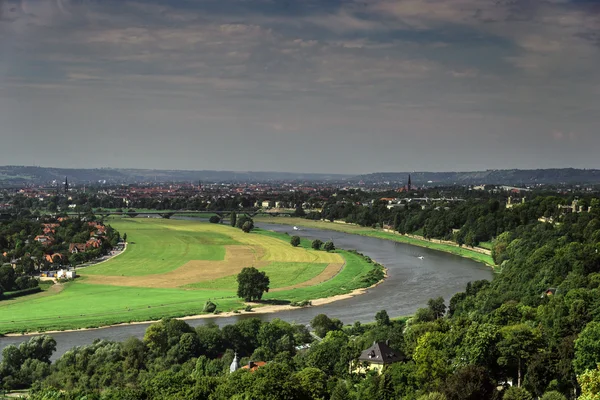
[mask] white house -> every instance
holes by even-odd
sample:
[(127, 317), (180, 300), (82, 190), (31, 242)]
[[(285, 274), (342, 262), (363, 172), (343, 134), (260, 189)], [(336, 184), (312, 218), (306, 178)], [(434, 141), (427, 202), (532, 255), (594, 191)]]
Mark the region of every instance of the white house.
[(76, 275), (76, 271), (74, 270), (68, 270), (60, 269), (62, 270), (58, 270), (56, 274), (56, 279), (75, 279)]

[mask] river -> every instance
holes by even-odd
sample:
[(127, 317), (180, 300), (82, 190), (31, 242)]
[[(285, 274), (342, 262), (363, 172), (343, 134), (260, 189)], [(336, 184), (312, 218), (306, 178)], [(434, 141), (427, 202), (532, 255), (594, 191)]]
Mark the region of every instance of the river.
[[(188, 324), (195, 326), (202, 325), (210, 321), (222, 326), (233, 323), (242, 318), (256, 317), (266, 321), (277, 318), (306, 325), (316, 315), (322, 313), (339, 319), (346, 324), (357, 322), (373, 322), (375, 313), (385, 308), (390, 317), (411, 315), (419, 308), (425, 306), (429, 298), (443, 296), (447, 303), (455, 293), (463, 291), (467, 282), (484, 279), (491, 279), (493, 274), (491, 268), (471, 260), (442, 252), (381, 239), (360, 236), (333, 231), (305, 228), (295, 232), (291, 226), (256, 223), (259, 228), (288, 233), (311, 239), (332, 240), (338, 248), (355, 249), (384, 265), (388, 271), (388, 278), (381, 284), (362, 295), (317, 307), (302, 308), (270, 314), (242, 315), (233, 317), (187, 320)], [(105, 339), (122, 341), (131, 336), (142, 338), (149, 324), (136, 324), (73, 332), (52, 333), (57, 343), (57, 350), (54, 355), (54, 360), (72, 347), (91, 343), (96, 339)], [(28, 340), (28, 336), (0, 338), (0, 350), (9, 345)]]

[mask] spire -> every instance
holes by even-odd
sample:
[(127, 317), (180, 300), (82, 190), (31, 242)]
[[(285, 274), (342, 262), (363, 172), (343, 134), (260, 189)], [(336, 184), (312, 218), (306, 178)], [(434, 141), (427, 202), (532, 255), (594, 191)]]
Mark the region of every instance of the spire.
[(237, 355), (237, 352), (235, 352), (233, 361), (232, 362), (230, 366), (230, 373), (232, 373), (239, 369), (240, 367), (239, 359)]
[(411, 189), (411, 176), (409, 173), (408, 178), (407, 190), (410, 191)]
[(64, 186), (65, 194), (67, 194), (69, 189), (69, 186), (67, 177), (65, 177), (65, 181)]

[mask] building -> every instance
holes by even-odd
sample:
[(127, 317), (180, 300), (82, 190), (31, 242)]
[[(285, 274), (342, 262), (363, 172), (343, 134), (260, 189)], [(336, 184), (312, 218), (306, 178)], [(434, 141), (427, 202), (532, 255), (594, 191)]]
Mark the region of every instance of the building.
[(45, 256), (45, 260), (51, 264), (60, 263), (62, 262), (63, 258), (62, 254), (58, 253), (53, 253), (55, 254), (46, 254)]
[(34, 240), (42, 244), (47, 246), (52, 244), (53, 242), (53, 238), (49, 236), (45, 235), (39, 235), (35, 237)]
[(77, 253), (84, 252), (87, 250), (88, 246), (86, 243), (71, 243), (69, 247), (69, 252), (73, 254)]
[(56, 272), (56, 279), (75, 279), (76, 275), (76, 271), (74, 270), (66, 270), (62, 269)]
[(242, 369), (246, 369), (250, 371), (250, 372), (254, 372), (259, 368), (265, 366), (267, 363), (263, 361), (259, 361), (255, 362), (254, 361), (250, 361), (248, 364), (243, 367), (242, 368)]
[(234, 358), (230, 366), (230, 373), (232, 373), (241, 368), (240, 367), (239, 359), (236, 352), (234, 355)]
[(358, 373), (365, 373), (371, 370), (375, 370), (379, 373), (382, 373), (384, 367), (393, 363), (404, 360), (404, 357), (398, 352), (390, 348), (387, 342), (374, 342), (372, 346), (362, 352), (358, 359), (358, 362), (356, 366), (351, 372)]

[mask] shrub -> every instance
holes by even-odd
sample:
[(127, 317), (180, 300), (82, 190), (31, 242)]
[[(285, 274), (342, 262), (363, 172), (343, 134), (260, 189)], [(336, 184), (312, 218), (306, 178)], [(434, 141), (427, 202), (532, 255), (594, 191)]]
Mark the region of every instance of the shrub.
[(324, 250), (327, 251), (331, 251), (335, 250), (335, 246), (333, 242), (331, 241), (327, 241), (324, 245)]
[(514, 386), (513, 386), (506, 390), (506, 391), (503, 397), (503, 400), (533, 400), (532, 396), (526, 389)]
[(312, 241), (311, 247), (315, 250), (320, 250), (323, 244), (322, 240), (316, 239)]
[(548, 391), (550, 392), (546, 392), (541, 398), (541, 400), (567, 400), (565, 396), (561, 393), (557, 391)]
[(210, 223), (214, 223), (215, 224), (220, 222), (221, 220), (220, 216), (214, 215), (210, 217), (209, 220)]
[(249, 233), (253, 228), (253, 224), (249, 221), (247, 221), (243, 224), (242, 229), (242, 231), (246, 232), (244, 233)]
[(292, 236), (290, 240), (291, 245), (295, 247), (299, 246), (301, 241), (299, 236)]
[(433, 392), (426, 394), (419, 397), (418, 396), (418, 400), (446, 400), (446, 396), (444, 394), (437, 392)]
[(217, 306), (216, 304), (210, 301), (207, 301), (204, 306), (203, 308), (203, 312), (210, 313), (214, 312), (216, 310)]

